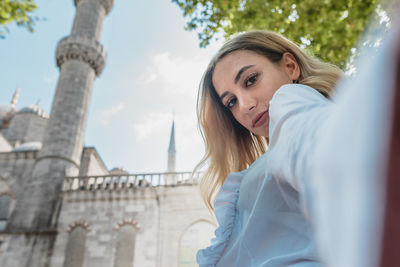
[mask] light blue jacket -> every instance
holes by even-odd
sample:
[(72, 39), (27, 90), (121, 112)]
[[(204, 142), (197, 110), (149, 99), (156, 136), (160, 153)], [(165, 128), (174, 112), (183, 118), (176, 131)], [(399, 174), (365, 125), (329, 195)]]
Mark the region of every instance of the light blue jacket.
[(199, 251), (197, 255), (198, 264), (202, 267), (210, 266), (233, 267), (281, 267), (293, 266), (300, 267), (314, 267), (321, 266), (316, 250), (311, 223), (306, 216), (306, 189), (302, 186), (307, 164), (297, 164), (296, 160), (300, 153), (306, 153), (312, 146), (301, 143), (301, 148), (294, 145), (293, 136), (299, 128), (291, 124), (286, 124), (286, 119), (300, 112), (312, 112), (315, 107), (324, 110), (330, 106), (331, 102), (311, 87), (298, 84), (292, 84), (281, 87), (275, 94), (270, 103), (270, 145), (267, 152), (253, 163), (247, 170), (229, 175), (219, 193), (214, 207), (219, 226), (215, 232), (215, 236), (210, 247)]

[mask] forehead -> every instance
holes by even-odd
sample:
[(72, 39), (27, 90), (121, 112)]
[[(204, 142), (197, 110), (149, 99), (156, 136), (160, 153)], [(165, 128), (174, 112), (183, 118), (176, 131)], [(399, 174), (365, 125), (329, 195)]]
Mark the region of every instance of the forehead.
[(233, 69), (236, 68), (241, 68), (243, 64), (254, 64), (254, 62), (262, 61), (266, 60), (266, 57), (251, 51), (247, 50), (236, 50), (226, 55), (216, 64), (215, 71), (219, 71), (221, 69), (226, 69), (228, 66)]
[(263, 66), (271, 64), (269, 60), (264, 56), (248, 50), (238, 50), (230, 53), (223, 57), (216, 65), (212, 77), (212, 81), (217, 92), (219, 88), (224, 87), (228, 84), (234, 82), (235, 77), (242, 67), (252, 65), (258, 66), (262, 65)]

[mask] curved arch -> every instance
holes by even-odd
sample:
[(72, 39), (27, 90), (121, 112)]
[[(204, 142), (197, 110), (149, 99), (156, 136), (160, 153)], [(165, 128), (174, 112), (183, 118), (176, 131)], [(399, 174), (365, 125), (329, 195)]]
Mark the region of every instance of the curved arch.
[(73, 223), (69, 224), (66, 231), (69, 233), (70, 233), (77, 227), (81, 227), (87, 231), (87, 232), (91, 230), (90, 225), (90, 224), (83, 220), (78, 220), (80, 221), (76, 221)]
[(200, 249), (208, 246), (210, 241), (213, 236), (216, 225), (209, 220), (205, 219), (197, 219), (199, 220), (192, 221), (189, 225), (185, 227), (181, 234), (179, 238), (179, 246), (178, 257), (177, 261), (179, 266), (197, 266), (196, 261), (196, 252)]
[(141, 229), (140, 226), (139, 222), (131, 218), (125, 218), (122, 220), (117, 222), (116, 226), (114, 228), (115, 231), (117, 231), (123, 226), (127, 224), (132, 225), (138, 232)]
[(137, 222), (130, 219), (124, 219), (122, 223), (118, 223), (116, 228), (113, 228), (118, 232), (117, 236), (114, 260), (114, 267), (129, 267), (133, 265), (135, 253), (136, 234), (139, 228)]
[(0, 193), (0, 197), (4, 196), (2, 195), (6, 195), (8, 196), (13, 200), (15, 200), (15, 196), (12, 191), (3, 191), (1, 192)]
[(210, 220), (202, 218), (198, 219), (195, 219), (197, 220), (191, 222), (184, 227), (182, 232), (181, 233), (179, 237), (179, 242), (181, 241), (182, 237), (187, 230), (192, 226), (198, 223), (205, 222), (203, 223), (208, 223), (212, 225), (216, 228), (217, 226), (217, 224), (216, 224)]
[[(15, 203), (15, 196), (13, 192), (11, 190), (7, 182), (4, 178), (1, 178), (0, 181), (0, 231), (2, 231), (6, 228), (7, 222), (11, 213), (14, 209)], [(2, 184), (6, 184), (3, 187)]]
[(84, 259), (86, 244), (86, 237), (88, 230), (88, 224), (83, 223), (80, 221), (72, 224), (74, 226), (70, 228), (66, 231), (69, 233), (66, 248), (64, 262), (63, 267), (82, 267)]

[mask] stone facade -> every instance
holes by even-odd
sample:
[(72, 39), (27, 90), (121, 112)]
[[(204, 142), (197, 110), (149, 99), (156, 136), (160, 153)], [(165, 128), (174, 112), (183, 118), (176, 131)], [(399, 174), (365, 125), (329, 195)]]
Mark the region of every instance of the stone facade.
[(175, 129), (173, 123), (168, 154), (168, 173), (130, 174), (120, 168), (108, 170), (95, 148), (83, 146), (85, 128), (93, 81), (103, 70), (105, 63), (105, 51), (99, 41), (103, 20), (113, 6), (113, 0), (75, 0), (76, 12), (71, 34), (59, 42), (56, 54), (56, 61), (61, 71), (50, 115), (43, 114), (38, 105), (16, 111), (14, 98), (10, 109), (0, 112), (0, 215), (0, 266), (65, 267), (130, 267), (134, 266), (157, 267), (194, 266), (194, 252), (209, 240), (216, 225), (215, 219), (204, 206), (197, 187), (197, 180), (188, 173), (175, 173)]
[(64, 194), (64, 200), (63, 207), (60, 217), (59, 234), (55, 246), (55, 253), (53, 257), (52, 266), (63, 266), (64, 262), (70, 260), (65, 258), (65, 254), (69, 232), (67, 231), (77, 222), (83, 222), (88, 224), (86, 247), (83, 266), (104, 267), (114, 265), (118, 240), (118, 232), (123, 224), (130, 224), (135, 232), (135, 249), (131, 254), (136, 256), (134, 266), (156, 266), (156, 255), (153, 251), (157, 251), (158, 220), (157, 203), (153, 188), (145, 188), (138, 190), (101, 190), (68, 192)]
[[(179, 261), (180, 241), (186, 230), (191, 226), (199, 222), (206, 222), (213, 228), (217, 225), (213, 217), (205, 207), (199, 193), (197, 186), (178, 186), (176, 187), (162, 187), (158, 189), (160, 208), (160, 218), (159, 251), (160, 249), (159, 261), (156, 266), (164, 267), (175, 266)], [(212, 236), (212, 232), (206, 230), (203, 233), (208, 241)], [(181, 266), (193, 266), (195, 265), (183, 264)], [(142, 265), (134, 265), (138, 267)]]
[[(89, 181), (83, 188), (76, 187), (71, 190), (67, 180), (62, 194), (63, 204), (58, 220), (56, 239), (53, 244), (50, 266), (60, 267), (67, 266), (109, 267), (117, 265), (118, 254), (117, 249), (120, 238), (119, 231), (124, 225), (129, 225), (134, 232), (134, 249), (130, 255), (135, 255), (130, 266), (168, 267), (179, 266), (194, 266), (192, 265), (179, 265), (180, 241), (187, 228), (200, 221), (206, 222), (215, 227), (215, 221), (203, 204), (196, 185), (180, 183), (172, 186), (156, 185), (152, 186), (144, 180), (143, 176), (138, 177), (134, 186), (121, 186), (123, 181), (129, 182), (129, 177), (122, 175), (95, 175), (70, 178)], [(14, 210), (15, 200), (22, 193), (24, 173), (31, 171), (38, 153), (37, 151), (0, 153), (0, 173), (8, 173), (4, 170), (11, 170), (5, 178), (0, 178), (0, 195), (6, 193), (12, 196), (12, 204), (10, 208), (10, 213)], [(75, 257), (69, 255), (68, 243), (74, 228), (83, 226), (86, 233), (82, 265), (68, 265), (69, 261), (76, 261)], [(5, 232), (0, 235), (0, 262), (12, 266), (24, 266), (16, 264), (13, 258), (8, 258), (12, 249), (24, 249), (23, 241), (33, 245), (30, 238), (20, 239), (18, 243), (10, 243), (10, 235)], [(152, 174), (158, 184), (158, 177), (161, 181), (169, 174), (159, 174), (160, 176)], [(105, 179), (100, 183), (88, 180), (91, 179)], [(211, 237), (210, 231), (203, 233)], [(95, 183), (102, 186), (90, 186)], [(105, 164), (99, 161), (97, 165)], [(117, 177), (118, 183), (114, 182)]]

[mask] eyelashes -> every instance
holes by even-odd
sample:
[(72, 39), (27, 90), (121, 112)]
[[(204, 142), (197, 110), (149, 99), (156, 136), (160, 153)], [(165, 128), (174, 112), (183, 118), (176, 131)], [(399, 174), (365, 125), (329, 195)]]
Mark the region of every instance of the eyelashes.
[(253, 73), (251, 74), (245, 79), (244, 84), (245, 87), (248, 87), (252, 85), (257, 81), (258, 77), (258, 73)]
[[(253, 85), (257, 82), (259, 74), (257, 73), (251, 73), (244, 81), (244, 86), (245, 88), (249, 87)], [(234, 107), (237, 101), (237, 98), (233, 96), (232, 97), (228, 99), (225, 105), (226, 108), (231, 109)]]
[(233, 107), (235, 104), (237, 100), (234, 96), (233, 98), (229, 99), (226, 104), (225, 106), (229, 109), (233, 108)]

